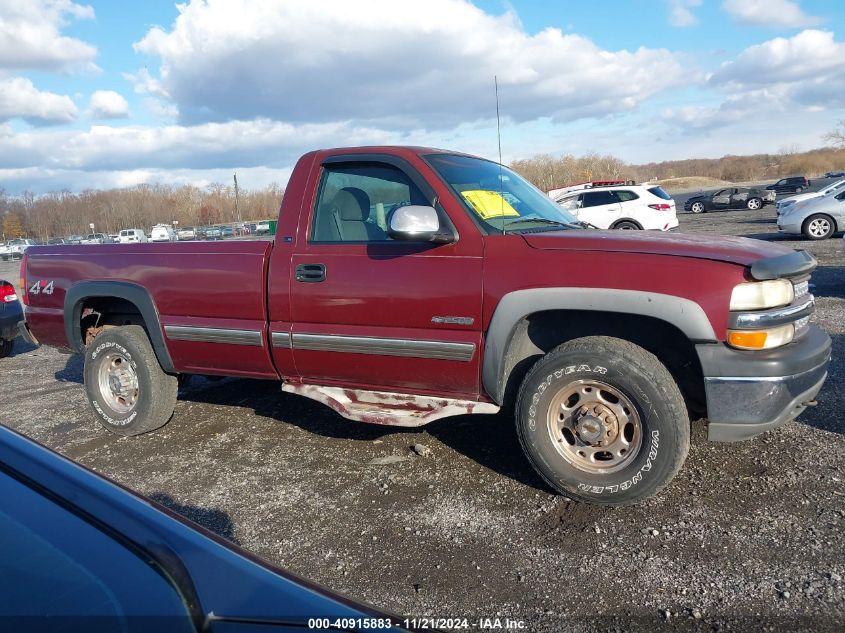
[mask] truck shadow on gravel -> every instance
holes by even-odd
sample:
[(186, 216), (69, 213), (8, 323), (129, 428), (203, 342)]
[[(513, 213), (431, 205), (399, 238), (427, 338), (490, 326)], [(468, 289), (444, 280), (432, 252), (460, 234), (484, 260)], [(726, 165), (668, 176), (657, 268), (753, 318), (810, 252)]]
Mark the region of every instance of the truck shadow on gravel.
[(16, 338), (9, 357), (21, 356), (37, 349), (37, 347), (25, 341), (21, 338)]
[(807, 409), (798, 417), (798, 422), (813, 427), (842, 435), (845, 435), (845, 390), (845, 372), (842, 367), (845, 362), (845, 335), (831, 335), (833, 341), (831, 365), (824, 385), (817, 398), (818, 405)]
[(187, 387), (180, 391), (180, 400), (218, 405), (251, 407), (255, 414), (281, 423), (293, 425), (307, 432), (329, 438), (368, 442), (388, 436), (406, 435), (408, 450), (414, 443), (426, 441), (417, 436), (425, 433), (483, 466), (527, 486), (546, 492), (552, 491), (536, 474), (521, 451), (511, 414), (457, 416), (435, 421), (421, 428), (408, 428), (369, 424), (345, 419), (324, 405), (302, 397), (282, 392), (278, 384), (266, 381), (232, 378), (211, 382), (195, 377)]
[(811, 293), (817, 298), (826, 297), (845, 299), (845, 267), (837, 266), (821, 266), (813, 272), (811, 281), (814, 286)]
[(58, 371), (54, 375), (55, 379), (62, 382), (71, 382), (83, 384), (83, 377), (84, 359), (81, 354), (73, 354), (67, 356), (65, 367)]
[(228, 513), (219, 509), (210, 509), (192, 505), (184, 505), (179, 503), (166, 493), (158, 493), (148, 494), (148, 498), (170, 510), (200, 525), (235, 544), (241, 545), (234, 535), (234, 525)]

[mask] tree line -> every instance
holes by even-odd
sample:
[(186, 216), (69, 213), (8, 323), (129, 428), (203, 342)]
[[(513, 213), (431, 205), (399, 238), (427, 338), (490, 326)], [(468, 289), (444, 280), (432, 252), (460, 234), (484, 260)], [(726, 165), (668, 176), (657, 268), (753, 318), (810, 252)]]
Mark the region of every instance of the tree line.
[(278, 184), (272, 184), (265, 189), (249, 190), (240, 189), (236, 200), (234, 187), (216, 183), (203, 189), (189, 185), (144, 184), (128, 188), (104, 190), (86, 190), (78, 193), (63, 191), (41, 195), (25, 192), (19, 196), (10, 196), (0, 188), (0, 210), (2, 239), (25, 237), (42, 240), (52, 237), (89, 234), (91, 222), (95, 227), (93, 231), (114, 234), (122, 229), (137, 228), (148, 231), (156, 224), (178, 222), (178, 226), (199, 226), (275, 218), (285, 190)]
[(845, 146), (838, 148), (830, 147), (801, 152), (793, 148), (783, 148), (778, 154), (760, 154), (745, 156), (729, 155), (714, 159), (688, 159), (633, 165), (609, 155), (591, 154), (579, 157), (568, 154), (557, 156), (543, 154), (513, 162), (510, 167), (544, 191), (571, 184), (593, 180), (606, 180), (617, 179), (641, 182), (683, 177), (699, 176), (734, 182), (775, 180), (788, 175), (804, 175), (811, 178), (828, 172), (845, 170)]
[[(216, 183), (202, 189), (191, 185), (144, 184), (128, 188), (104, 190), (88, 190), (77, 193), (62, 191), (37, 196), (29, 191), (12, 197), (0, 188), (0, 228), (4, 240), (19, 237), (39, 239), (88, 234), (92, 222), (96, 232), (114, 233), (127, 228), (149, 229), (156, 224), (178, 222), (179, 226), (198, 226), (274, 218), (277, 214), (285, 190), (275, 183), (261, 190), (240, 190), (236, 199), (234, 187)], [(634, 165), (611, 155), (591, 154), (584, 156), (543, 154), (512, 162), (510, 167), (544, 191), (569, 184), (592, 180), (622, 179), (640, 182), (692, 176), (702, 176), (732, 182), (772, 180), (789, 175), (803, 175), (814, 177), (829, 171), (845, 170), (845, 119), (824, 138), (834, 146), (802, 152), (787, 146), (776, 154), (730, 155), (715, 159), (689, 159)]]

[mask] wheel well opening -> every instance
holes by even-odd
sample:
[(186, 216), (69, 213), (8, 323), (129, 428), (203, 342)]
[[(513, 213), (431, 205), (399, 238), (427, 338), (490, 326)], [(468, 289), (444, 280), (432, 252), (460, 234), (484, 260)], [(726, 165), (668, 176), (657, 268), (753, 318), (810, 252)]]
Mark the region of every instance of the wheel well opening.
[(113, 297), (90, 297), (83, 300), (80, 307), (79, 335), (82, 341), (86, 346), (100, 333), (106, 328), (127, 325), (138, 325), (147, 330), (147, 325), (138, 307), (133, 303), (125, 299)]
[(642, 224), (637, 221), (633, 219), (629, 218), (623, 218), (618, 220), (614, 223), (612, 228), (615, 228), (624, 223), (629, 223), (639, 227), (640, 230), (642, 230)]
[(627, 340), (651, 352), (664, 364), (675, 379), (686, 401), (691, 417), (706, 414), (703, 373), (694, 345), (681, 330), (669, 323), (653, 317), (611, 312), (571, 310), (555, 310), (536, 313), (523, 318), (516, 326), (503, 358), (502, 375), (505, 405), (510, 406), (515, 402), (518, 389), (530, 367), (545, 354), (565, 342), (587, 336), (609, 336)]

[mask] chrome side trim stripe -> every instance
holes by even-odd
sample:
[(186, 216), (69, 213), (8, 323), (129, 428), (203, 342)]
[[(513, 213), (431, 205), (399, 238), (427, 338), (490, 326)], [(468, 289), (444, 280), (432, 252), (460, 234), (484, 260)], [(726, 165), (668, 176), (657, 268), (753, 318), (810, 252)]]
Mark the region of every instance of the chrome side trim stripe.
[(166, 325), (164, 329), (168, 337), (172, 340), (199, 342), (231, 344), (262, 347), (262, 331), (254, 330), (185, 326)]
[(471, 361), (475, 352), (475, 344), (420, 340), (332, 335), (293, 333), (291, 346), (295, 349), (376, 355), (383, 355), (463, 361)]
[(287, 332), (272, 332), (271, 336), (272, 344), (273, 348), (291, 348), (291, 343), (290, 334)]

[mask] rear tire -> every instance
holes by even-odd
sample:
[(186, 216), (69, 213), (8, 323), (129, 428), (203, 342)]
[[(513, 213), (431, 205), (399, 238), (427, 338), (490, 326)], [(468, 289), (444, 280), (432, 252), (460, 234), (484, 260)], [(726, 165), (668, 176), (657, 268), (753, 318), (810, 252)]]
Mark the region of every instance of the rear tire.
[(824, 214), (815, 214), (808, 217), (804, 222), (802, 226), (802, 232), (807, 239), (812, 240), (821, 240), (830, 238), (836, 230), (835, 221), (831, 217)]
[(763, 205), (762, 199), (754, 197), (748, 200), (746, 205), (748, 209), (753, 210), (759, 210)]
[(623, 230), (641, 230), (641, 227), (635, 223), (631, 221), (620, 221), (613, 226), (614, 229)]
[(10, 355), (12, 351), (14, 344), (14, 339), (0, 339), (0, 358), (4, 358)]
[(653, 354), (623, 339), (595, 336), (572, 340), (554, 349), (534, 365), (522, 382), (516, 408), (516, 422), (519, 439), (527, 458), (543, 480), (560, 493), (576, 500), (603, 505), (624, 505), (638, 502), (655, 494), (670, 482), (683, 464), (689, 449), (690, 425), (685, 402), (675, 381), (664, 365)]
[(133, 325), (105, 329), (86, 349), (83, 375), (86, 391), (95, 419), (109, 431), (124, 436), (134, 436), (154, 430), (166, 424), (172, 416), (177, 398), (177, 378), (164, 372), (159, 364), (146, 333), (142, 327)]

